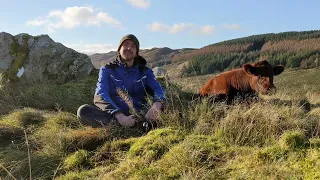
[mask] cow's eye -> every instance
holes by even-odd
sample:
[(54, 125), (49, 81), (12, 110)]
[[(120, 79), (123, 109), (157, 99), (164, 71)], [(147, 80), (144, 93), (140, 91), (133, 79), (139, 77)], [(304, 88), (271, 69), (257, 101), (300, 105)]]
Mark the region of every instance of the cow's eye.
[(260, 76), (259, 77), (259, 81), (262, 82), (266, 82), (266, 77)]

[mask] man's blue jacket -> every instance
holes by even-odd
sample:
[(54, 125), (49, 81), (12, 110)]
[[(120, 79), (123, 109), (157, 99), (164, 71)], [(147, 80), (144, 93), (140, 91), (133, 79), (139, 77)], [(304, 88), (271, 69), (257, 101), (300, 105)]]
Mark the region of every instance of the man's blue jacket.
[(126, 67), (125, 63), (122, 63), (119, 57), (113, 62), (107, 65), (100, 68), (98, 81), (95, 94), (94, 103), (102, 110), (112, 114), (119, 111), (126, 115), (130, 115), (128, 103), (123, 99), (119, 95), (118, 90), (127, 94), (131, 101), (135, 110), (138, 112), (146, 105), (146, 97), (148, 92), (153, 97), (153, 101), (156, 102), (156, 101), (165, 102), (165, 93), (159, 82), (156, 80), (152, 70), (146, 66), (146, 61), (143, 57), (139, 56), (135, 59), (133, 67)]

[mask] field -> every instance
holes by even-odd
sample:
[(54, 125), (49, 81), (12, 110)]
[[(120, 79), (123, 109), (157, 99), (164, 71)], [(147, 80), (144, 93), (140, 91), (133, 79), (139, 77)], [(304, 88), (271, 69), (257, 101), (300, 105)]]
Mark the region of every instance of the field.
[[(49, 84), (38, 85), (28, 88), (18, 88), (14, 89), (2, 81), (0, 100), (1, 105), (0, 134), (0, 179), (182, 179), (320, 179), (320, 173), (320, 73), (319, 69), (295, 70), (286, 69), (284, 73), (275, 78), (275, 86), (279, 89), (274, 96), (261, 96), (265, 100), (249, 105), (239, 103), (234, 105), (212, 104), (205, 99), (201, 102), (195, 101), (186, 98), (189, 91), (197, 91), (212, 75), (184, 78), (161, 79), (168, 92), (166, 109), (161, 115), (160, 127), (145, 134), (138, 128), (125, 128), (112, 125), (106, 128), (91, 128), (82, 126), (75, 116), (76, 108), (83, 104), (91, 104), (96, 77), (91, 77), (85, 81), (56, 86)], [(307, 103), (311, 109), (306, 108)]]

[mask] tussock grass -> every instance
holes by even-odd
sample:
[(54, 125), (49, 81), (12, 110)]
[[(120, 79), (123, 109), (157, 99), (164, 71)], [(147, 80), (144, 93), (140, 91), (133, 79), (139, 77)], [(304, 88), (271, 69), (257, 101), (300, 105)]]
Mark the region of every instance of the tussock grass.
[(307, 128), (308, 121), (304, 116), (304, 114), (302, 110), (296, 107), (278, 107), (268, 104), (258, 103), (248, 107), (241, 105), (237, 105), (233, 107), (226, 113), (226, 117), (221, 120), (217, 126), (216, 132), (229, 144), (246, 145), (256, 145), (260, 146), (271, 143), (278, 140), (278, 139), (282, 134), (285, 130), (294, 129), (302, 129)]
[(1, 74), (0, 76), (0, 113), (2, 114), (7, 113), (15, 109), (22, 107), (30, 107), (35, 109), (50, 110), (58, 111), (59, 110), (75, 113), (78, 107), (83, 104), (87, 104), (92, 102), (93, 94), (95, 87), (96, 81), (96, 77), (92, 76), (87, 79), (76, 82), (71, 82), (67, 84), (58, 85), (47, 82), (43, 82), (29, 86), (21, 84), (13, 85), (15, 84), (9, 84), (3, 80), (1, 83)]
[(18, 109), (5, 116), (1, 119), (0, 124), (6, 125), (10, 125), (15, 127), (26, 128), (29, 126), (38, 126), (45, 121), (45, 118), (42, 112), (38, 111), (34, 109), (29, 108), (25, 108), (23, 109)]
[(194, 109), (190, 109), (188, 112), (189, 117), (192, 119), (195, 124), (193, 131), (196, 134), (208, 135), (212, 135), (216, 133), (216, 131), (215, 127), (219, 124), (220, 120), (224, 118), (227, 114), (229, 110), (227, 109), (229, 109), (225, 104), (221, 103), (216, 103), (216, 104), (209, 101), (206, 97), (203, 101), (196, 105)]
[[(29, 157), (27, 151), (27, 146), (21, 146), (17, 148), (8, 147), (10, 148), (1, 149), (0, 154), (1, 163), (15, 178), (20, 179), (29, 179)], [(43, 179), (51, 179), (53, 176), (54, 170), (58, 167), (59, 163), (59, 157), (50, 155), (44, 154), (40, 152), (33, 152), (30, 156), (31, 162), (32, 177), (35, 178), (40, 177)], [(10, 174), (9, 174), (2, 169), (0, 169), (0, 177), (7, 179), (11, 178)]]
[(19, 128), (13, 126), (0, 124), (0, 147), (5, 146), (16, 140), (22, 139), (24, 135), (23, 129)]

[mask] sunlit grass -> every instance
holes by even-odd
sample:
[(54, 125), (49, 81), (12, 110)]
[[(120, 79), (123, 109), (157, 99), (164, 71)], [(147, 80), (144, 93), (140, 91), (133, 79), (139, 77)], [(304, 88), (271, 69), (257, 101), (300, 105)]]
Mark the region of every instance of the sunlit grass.
[[(194, 77), (179, 79), (159, 79), (167, 91), (167, 105), (159, 120), (159, 128), (146, 134), (138, 128), (128, 128), (112, 125), (106, 128), (92, 128), (83, 126), (76, 117), (75, 110), (82, 104), (92, 102), (94, 82), (92, 78), (80, 83), (73, 83), (57, 86), (46, 84), (18, 90), (14, 92), (4, 87), (7, 91), (0, 96), (1, 103), (12, 98), (8, 106), (1, 108), (0, 133), (0, 177), (6, 179), (14, 177), (18, 179), (30, 179), (29, 168), (31, 167), (32, 179), (318, 179), (320, 175), (319, 171), (320, 163), (320, 104), (320, 86), (317, 80), (312, 79), (320, 77), (316, 70), (307, 70), (287, 71), (275, 78), (275, 85), (279, 88), (274, 96), (261, 96), (265, 101), (257, 102), (250, 105), (240, 103), (232, 105), (212, 103), (206, 99), (191, 101), (192, 94), (186, 91), (194, 92), (211, 76)], [(307, 112), (301, 102), (310, 102), (311, 109)]]

